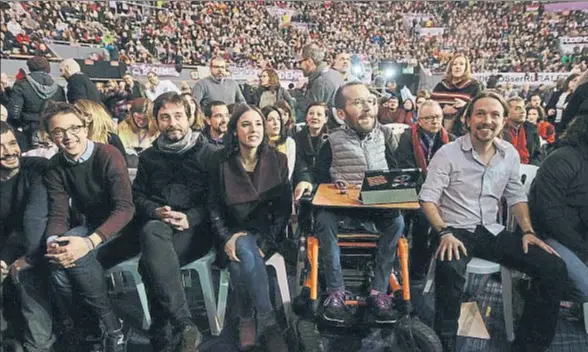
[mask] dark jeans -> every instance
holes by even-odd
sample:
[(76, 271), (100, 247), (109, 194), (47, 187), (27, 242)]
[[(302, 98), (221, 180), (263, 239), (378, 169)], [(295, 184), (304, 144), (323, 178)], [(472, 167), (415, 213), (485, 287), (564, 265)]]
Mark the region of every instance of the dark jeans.
[(436, 310), (435, 317), (435, 329), (440, 338), (452, 338), (456, 336), (458, 328), (458, 321), (467, 265), (473, 256), (498, 263), (527, 274), (533, 278), (531, 292), (525, 304), (525, 308), (516, 335), (516, 345), (524, 351), (539, 351), (549, 346), (554, 336), (558, 317), (559, 306), (565, 287), (562, 283), (566, 280), (567, 276), (565, 263), (559, 258), (549, 254), (537, 246), (529, 246), (529, 251), (525, 254), (522, 247), (522, 237), (512, 233), (504, 231), (495, 236), (479, 225), (474, 233), (464, 230), (457, 230), (453, 233), (456, 238), (463, 242), (469, 256), (460, 255), (460, 260), (441, 261), (437, 258), (436, 269), (435, 288), (436, 292), (435, 297)]
[(140, 231), (141, 255), (139, 268), (144, 281), (149, 301), (150, 311), (153, 318), (153, 329), (163, 327), (170, 323), (175, 327), (179, 327), (182, 323), (191, 324), (191, 316), (182, 283), (180, 267), (205, 255), (211, 248), (211, 241), (206, 233), (194, 227), (182, 232), (175, 231), (170, 226), (159, 220), (153, 220), (146, 223)]
[(238, 313), (240, 318), (248, 318), (253, 316), (253, 308), (255, 308), (258, 315), (267, 315), (271, 313), (273, 309), (270, 299), (268, 277), (264, 261), (259, 252), (256, 242), (256, 237), (250, 233), (236, 240), (236, 254), (240, 262), (230, 261), (228, 268), (230, 273), (231, 281), (236, 291), (238, 303)]
[(374, 224), (381, 234), (377, 247), (375, 274), (372, 289), (381, 292), (387, 292), (389, 283), (389, 277), (392, 270), (398, 241), (404, 229), (404, 218), (396, 211), (371, 211), (319, 209), (315, 219), (315, 227), (316, 235), (319, 240), (320, 248), (319, 255), (325, 276), (328, 292), (344, 289), (344, 284), (340, 259), (340, 250), (337, 243), (337, 234), (339, 230), (339, 223), (345, 220), (352, 219)]
[(427, 219), (421, 209), (407, 214), (406, 218), (412, 220), (412, 245), (410, 251), (410, 264), (411, 276), (425, 276), (429, 263), (433, 254), (434, 249), (431, 243), (431, 227)]
[[(103, 267), (97, 259), (97, 251), (95, 250), (76, 261), (74, 267), (68, 269), (51, 267), (51, 279), (56, 292), (75, 323), (82, 322), (80, 329), (85, 336), (101, 334), (98, 322), (95, 318), (101, 319), (107, 333), (111, 333), (120, 328), (120, 323), (114, 312), (108, 294)], [(68, 231), (64, 236), (75, 236), (86, 237), (93, 232), (85, 227), (77, 227)], [(90, 315), (83, 314), (84, 309), (80, 309), (75, 302), (79, 297), (82, 304), (89, 308)]]
[(38, 262), (37, 266), (25, 269), (18, 272), (15, 282), (15, 286), (20, 300), (20, 309), (24, 320), (23, 333), (24, 346), (27, 351), (34, 352), (49, 351), (55, 340), (52, 331), (53, 324), (50, 293), (50, 284), (48, 279), (47, 266), (45, 262)]

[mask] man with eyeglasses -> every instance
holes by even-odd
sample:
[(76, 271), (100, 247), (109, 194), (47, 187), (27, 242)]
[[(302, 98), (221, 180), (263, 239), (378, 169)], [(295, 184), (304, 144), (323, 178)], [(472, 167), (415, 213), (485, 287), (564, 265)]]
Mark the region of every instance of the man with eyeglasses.
[[(45, 235), (47, 246), (46, 257), (50, 263), (52, 281), (57, 293), (64, 301), (76, 325), (75, 332), (81, 334), (81, 351), (95, 351), (97, 347), (109, 352), (122, 352), (126, 350), (126, 341), (122, 324), (115, 313), (108, 295), (103, 268), (97, 258), (96, 249), (117, 236), (132, 219), (135, 211), (128, 172), (124, 158), (115, 147), (94, 142), (88, 139), (88, 130), (86, 118), (75, 106), (65, 103), (56, 103), (47, 107), (42, 120), (44, 129), (60, 151), (49, 161), (44, 181), (47, 188), (49, 209)], [(81, 316), (80, 306), (88, 307), (90, 315)]]
[[(455, 139), (453, 135), (448, 133), (443, 127), (443, 112), (441, 106), (435, 100), (426, 100), (419, 110), (417, 123), (407, 130), (401, 135), (399, 145), (396, 151), (396, 158), (399, 168), (418, 168), (422, 169), (422, 175), (426, 177), (429, 163), (434, 154), (444, 145)], [(421, 210), (406, 214), (413, 219), (412, 233), (413, 239), (410, 256), (411, 260), (411, 278), (416, 280), (424, 278), (432, 252), (429, 242), (430, 225)], [(420, 189), (424, 177), (416, 188)]]
[[(334, 100), (337, 89), (345, 83), (341, 74), (328, 66), (324, 60), (326, 52), (316, 44), (312, 43), (304, 46), (301, 51), (300, 55), (296, 56), (296, 61), (304, 76), (308, 78), (308, 82), (303, 101), (299, 102), (301, 111), (306, 111), (308, 106), (314, 102), (324, 102), (328, 104), (329, 109), (334, 108)], [(337, 120), (336, 116), (332, 116), (328, 121), (327, 124), (330, 129), (338, 127), (344, 122)]]
[(194, 99), (205, 109), (208, 104), (213, 101), (221, 101), (228, 105), (236, 103), (246, 103), (246, 101), (237, 82), (227, 77), (226, 62), (222, 57), (214, 57), (210, 63), (210, 76), (200, 80), (193, 87), (192, 91)]
[[(393, 154), (398, 147), (398, 140), (390, 128), (380, 125), (376, 118), (378, 107), (376, 98), (363, 83), (351, 82), (340, 87), (335, 95), (335, 107), (339, 118), (346, 124), (330, 134), (318, 153), (313, 173), (302, 175), (303, 182), (298, 183), (297, 192), (312, 191), (314, 184), (328, 183), (343, 181), (351, 187), (360, 186), (364, 179), (365, 171), (395, 168), (396, 164)], [(322, 316), (325, 320), (337, 323), (344, 323), (353, 318), (345, 305), (345, 288), (340, 260), (340, 251), (336, 241), (340, 223), (353, 224), (351, 229), (357, 230), (356, 224), (361, 224), (362, 229), (377, 230), (381, 235), (378, 242), (374, 277), (369, 299), (372, 314), (376, 323), (394, 323), (398, 317), (392, 306), (391, 298), (388, 294), (388, 281), (392, 268), (395, 255), (397, 242), (404, 229), (404, 221), (397, 210), (338, 210), (323, 208), (318, 211), (315, 218), (315, 230), (321, 246), (320, 259), (326, 281), (328, 296), (324, 303)]]

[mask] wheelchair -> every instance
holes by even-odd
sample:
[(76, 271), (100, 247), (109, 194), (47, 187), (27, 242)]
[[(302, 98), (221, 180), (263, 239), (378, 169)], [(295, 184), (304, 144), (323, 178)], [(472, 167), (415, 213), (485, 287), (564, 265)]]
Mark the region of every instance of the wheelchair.
[(371, 319), (367, 305), (367, 297), (372, 279), (375, 260), (375, 251), (379, 236), (378, 232), (354, 231), (339, 231), (338, 244), (341, 251), (341, 262), (343, 269), (343, 275), (347, 290), (345, 303), (356, 319), (343, 325), (334, 325), (321, 319), (322, 300), (319, 296), (320, 277), (319, 270), (319, 256), (320, 244), (318, 239), (314, 234), (314, 212), (311, 195), (305, 193), (300, 202), (300, 207), (305, 207), (306, 219), (299, 224), (299, 248), (296, 269), (296, 283), (298, 292), (293, 302), (294, 312), (300, 317), (295, 327), (301, 351), (310, 352), (324, 351), (321, 340), (320, 331), (332, 327), (354, 333), (359, 332), (366, 335), (373, 329), (380, 329), (380, 336), (389, 350), (399, 347), (406, 351), (435, 352), (442, 352), (442, 347), (439, 339), (434, 331), (415, 316), (412, 309), (409, 275), (409, 255), (408, 240), (403, 236), (398, 243), (397, 263), (389, 279), (390, 294), (393, 298), (394, 309), (399, 310), (401, 318), (393, 324), (378, 324)]

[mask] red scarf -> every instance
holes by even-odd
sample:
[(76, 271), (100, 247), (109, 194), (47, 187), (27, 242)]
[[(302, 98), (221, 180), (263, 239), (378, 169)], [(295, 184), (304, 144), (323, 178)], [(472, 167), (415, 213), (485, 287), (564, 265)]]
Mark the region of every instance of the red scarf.
[(554, 126), (550, 123), (546, 121), (540, 121), (537, 125), (539, 134), (541, 138), (545, 140), (547, 143), (552, 144), (555, 142), (555, 131)]
[(520, 156), (521, 164), (528, 164), (530, 156), (529, 152), (527, 148), (527, 143), (526, 132), (522, 124), (518, 129), (518, 133), (516, 128), (511, 125), (509, 125), (508, 131), (511, 144), (516, 148)]
[[(428, 162), (423, 145), (422, 146), (419, 130), (419, 124), (414, 124), (411, 128), (412, 145), (416, 163), (417, 165), (422, 171), (423, 176), (427, 176), (427, 170)], [(449, 143), (449, 137), (447, 132), (443, 127), (439, 132), (443, 145)]]

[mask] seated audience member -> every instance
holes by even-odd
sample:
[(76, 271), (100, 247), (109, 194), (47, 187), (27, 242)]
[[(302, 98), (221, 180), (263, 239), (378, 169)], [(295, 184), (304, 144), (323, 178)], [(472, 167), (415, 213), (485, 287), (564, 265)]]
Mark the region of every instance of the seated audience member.
[(288, 177), (286, 156), (268, 145), (265, 130), (266, 126), (262, 112), (252, 106), (241, 104), (236, 106), (228, 127), (225, 138), (225, 148), (216, 153), (210, 176), (209, 206), (212, 226), (221, 246), (230, 260), (229, 269), (237, 295), (237, 310), (239, 318), (239, 333), (240, 349), (245, 350), (255, 346), (256, 335), (255, 312), (257, 320), (257, 328), (264, 341), (266, 352), (289, 351), (277, 324), (275, 312), (270, 301), (267, 273), (263, 258), (269, 258), (280, 249), (284, 231), (291, 215), (291, 187)]
[(531, 123), (536, 125), (540, 138), (544, 141), (549, 144), (555, 143), (555, 129), (552, 124), (545, 120), (545, 113), (542, 107), (533, 107), (529, 106), (526, 111), (527, 117), (527, 121)]
[(154, 140), (158, 137), (159, 133), (157, 126), (152, 114), (153, 110), (151, 101), (145, 98), (138, 98), (132, 101), (129, 113), (126, 119), (118, 125), (118, 136), (124, 148), (127, 155), (138, 154), (150, 147)]
[(395, 94), (391, 94), (390, 96), (382, 99), (381, 104), (378, 110), (378, 116), (377, 114), (378, 121), (382, 124), (396, 123), (400, 116), (401, 112), (399, 108), (399, 100)]
[(116, 133), (111, 115), (108, 112), (103, 105), (90, 100), (80, 99), (74, 104), (85, 116), (87, 122), (88, 134), (88, 139), (99, 143), (113, 145), (126, 159), (126, 153), (122, 142)]
[(274, 106), (277, 108), (280, 113), (285, 126), (289, 136), (293, 136), (296, 131), (296, 117), (293, 111), (292, 105), (290, 105), (292, 101), (288, 102), (284, 100), (278, 100)]
[(503, 139), (511, 143), (519, 153), (521, 163), (539, 166), (542, 158), (542, 152), (539, 134), (535, 125), (526, 120), (526, 112), (523, 99), (518, 97), (507, 100), (508, 112), (508, 118), (504, 126)]
[(315, 159), (321, 147), (328, 137), (328, 130), (326, 125), (327, 121), (327, 104), (322, 102), (314, 102), (308, 106), (306, 114), (306, 125), (295, 135), (296, 149), (297, 154), (296, 157), (295, 169), (293, 177), (294, 184), (298, 185), (295, 192), (295, 200), (299, 200), (302, 195), (306, 187), (312, 187), (311, 179), (304, 179), (305, 175), (309, 174), (313, 168), (315, 163)]
[(0, 268), (3, 276), (9, 274), (17, 288), (20, 311), (24, 320), (24, 325), (20, 327), (26, 351), (49, 351), (53, 343), (51, 307), (47, 269), (43, 262), (43, 236), (47, 219), (47, 192), (43, 182), (43, 175), (47, 159), (21, 157), (21, 152), (12, 128), (3, 120), (0, 124), (0, 191), (2, 195), (2, 201), (0, 209)]
[(588, 71), (586, 71), (579, 76), (576, 84), (577, 88), (573, 90), (573, 94), (569, 97), (569, 101), (563, 113), (561, 123), (557, 127), (556, 133), (559, 135), (564, 132), (571, 121), (578, 115), (584, 115), (588, 113)]
[(579, 115), (569, 126), (561, 138), (562, 146), (551, 153), (543, 162), (532, 185), (529, 199), (533, 223), (536, 228), (541, 229), (541, 235), (547, 238), (546, 242), (558, 252), (566, 264), (569, 278), (581, 296), (582, 301), (588, 301), (588, 116)]
[[(505, 117), (508, 107), (502, 96), (492, 92), (483, 92), (472, 100), (465, 113), (465, 119), (469, 133), (446, 145), (437, 152), (429, 164), (427, 177), (419, 195), (424, 213), (439, 237), (440, 242), (436, 264), (434, 329), (440, 338), (445, 352), (455, 351), (461, 300), (467, 264), (474, 256), (496, 262), (532, 276), (532, 295), (528, 296), (513, 347), (514, 351), (545, 351), (553, 339), (558, 318), (559, 305), (563, 291), (561, 280), (567, 277), (565, 265), (554, 250), (536, 236), (530, 220), (526, 196), (519, 174), (520, 160), (517, 150), (509, 143), (498, 138), (505, 123)], [(505, 227), (497, 222), (499, 203), (503, 196), (514, 215), (522, 233), (517, 234), (505, 231)]]
[[(60, 151), (49, 162), (45, 176), (45, 183), (48, 194), (48, 217), (45, 235), (47, 243), (47, 258), (51, 263), (51, 278), (57, 293), (62, 298), (75, 322), (93, 323), (93, 327), (76, 325), (75, 332), (80, 332), (88, 345), (82, 345), (83, 350), (90, 351), (98, 345), (104, 346), (104, 351), (126, 351), (126, 341), (122, 328), (122, 323), (115, 314), (108, 293), (103, 269), (96, 257), (96, 248), (118, 235), (133, 217), (135, 209), (133, 204), (130, 181), (123, 155), (112, 146), (89, 140), (86, 115), (73, 105), (65, 103), (55, 103), (46, 109), (43, 116), (43, 127)], [(75, 302), (78, 298), (100, 321), (79, 316), (80, 308)], [(79, 226), (71, 221), (70, 209), (86, 220)], [(102, 337), (102, 341), (95, 341), (96, 336)], [(105, 329), (103, 334), (100, 325)]]
[(288, 176), (290, 180), (294, 170), (296, 155), (296, 145), (293, 139), (288, 136), (286, 128), (279, 110), (273, 106), (266, 106), (261, 110), (264, 115), (266, 123), (265, 129), (269, 144), (287, 156), (288, 166)]
[(190, 107), (189, 124), (192, 131), (200, 133), (205, 127), (204, 116), (202, 111), (199, 105), (190, 93), (184, 93), (180, 96), (188, 103)]
[(218, 101), (212, 101), (206, 106), (204, 111), (205, 115), (205, 127), (198, 138), (198, 144), (205, 143), (214, 146), (218, 149), (223, 148), (223, 139), (226, 132), (229, 121), (229, 111), (228, 107), (224, 102)]
[(531, 107), (543, 107), (543, 104), (541, 96), (539, 93), (533, 93), (530, 98), (528, 106)]
[[(377, 100), (363, 83), (351, 82), (339, 87), (335, 97), (335, 105), (338, 117), (346, 122), (341, 128), (331, 132), (317, 155), (311, 179), (316, 184), (344, 181), (354, 187), (362, 183), (367, 170), (380, 170), (394, 168), (395, 162), (393, 154), (398, 145), (398, 140), (390, 128), (381, 125), (377, 120), (378, 109)], [(375, 321), (379, 323), (394, 323), (397, 319), (397, 315), (392, 308), (391, 298), (388, 294), (388, 281), (393, 265), (397, 242), (404, 229), (404, 221), (397, 210), (351, 210), (322, 208), (317, 213), (315, 219), (315, 231), (321, 245), (320, 257), (325, 276), (328, 295), (322, 315), (325, 320), (341, 323), (351, 319), (351, 314), (345, 305), (345, 289), (340, 258), (340, 250), (337, 244), (337, 237), (340, 222), (361, 222), (375, 226), (381, 234), (378, 244), (374, 274), (369, 301)], [(308, 183), (298, 184), (296, 194), (312, 191), (314, 187)]]
[[(191, 130), (189, 123), (190, 106), (181, 96), (174, 92), (168, 92), (159, 96), (153, 103), (153, 111), (160, 134), (151, 147), (140, 154), (137, 174), (133, 186), (133, 194), (137, 212), (137, 225), (141, 227), (140, 236), (141, 250), (140, 269), (145, 282), (153, 320), (151, 328), (152, 346), (155, 351), (173, 349), (173, 341), (180, 341), (180, 351), (193, 351), (201, 341), (201, 335), (192, 321), (182, 283), (180, 268), (206, 254), (212, 246), (212, 239), (209, 235), (210, 227), (206, 205), (208, 181), (206, 172), (207, 166), (205, 159), (212, 147), (208, 145), (196, 145), (197, 134)], [(173, 328), (173, 337), (167, 329), (170, 323)]]
[[(26, 136), (21, 132), (13, 128), (13, 132), (20, 148), (21, 152), (25, 152), (29, 150), (30, 146)], [(6, 122), (8, 117), (8, 112), (5, 106), (4, 105), (0, 105), (0, 121)]]
[[(449, 134), (442, 126), (443, 120), (443, 112), (439, 104), (433, 100), (427, 100), (420, 107), (417, 123), (401, 135), (399, 145), (395, 155), (399, 168), (420, 168), (424, 179), (427, 174), (427, 168), (432, 158), (441, 147), (455, 139), (453, 135)], [(409, 214), (414, 215), (412, 232), (413, 238), (410, 255), (411, 261), (411, 279), (422, 279), (426, 274), (429, 261), (434, 250), (430, 245), (430, 225), (421, 210)]]
[(181, 94), (180, 90), (174, 83), (169, 80), (160, 80), (156, 73), (152, 71), (148, 73), (148, 79), (149, 87), (145, 91), (146, 97), (152, 101), (154, 101), (158, 96), (167, 92), (175, 92)]

